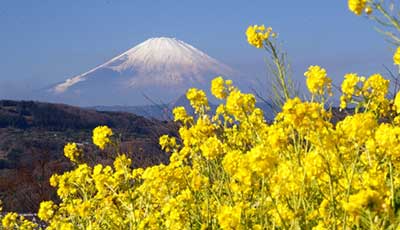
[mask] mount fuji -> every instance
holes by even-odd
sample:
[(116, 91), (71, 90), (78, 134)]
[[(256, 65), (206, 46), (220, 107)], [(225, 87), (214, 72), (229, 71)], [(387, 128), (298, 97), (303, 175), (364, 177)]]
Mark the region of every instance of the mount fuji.
[(184, 94), (187, 89), (191, 87), (195, 87), (207, 90), (209, 87), (211, 79), (219, 75), (234, 80), (239, 75), (237, 71), (190, 45), (180, 40), (174, 38), (161, 37), (149, 39), (119, 55), (104, 63), (82, 74), (67, 79), (46, 89), (47, 97), (54, 101), (83, 106), (100, 105), (142, 105), (149, 104), (148, 99), (158, 102), (170, 102)]

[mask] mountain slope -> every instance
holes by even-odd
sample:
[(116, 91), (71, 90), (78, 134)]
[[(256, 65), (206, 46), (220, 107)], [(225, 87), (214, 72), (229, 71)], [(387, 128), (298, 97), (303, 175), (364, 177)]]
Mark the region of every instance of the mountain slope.
[(210, 80), (216, 76), (221, 75), (232, 78), (236, 73), (233, 69), (225, 65), (201, 51), (186, 43), (174, 38), (159, 37), (161, 38), (151, 38), (121, 54), (101, 65), (82, 74), (75, 76), (55, 85), (48, 90), (51, 96), (55, 97), (57, 101), (81, 105), (94, 105), (92, 104), (113, 105), (120, 104), (138, 105), (149, 104), (144, 99), (143, 95), (156, 100), (162, 99), (165, 103), (178, 97), (182, 94), (190, 87), (208, 88)]
[(36, 212), (40, 201), (54, 198), (54, 189), (49, 184), (49, 177), (55, 173), (60, 173), (71, 168), (71, 164), (63, 154), (63, 146), (69, 142), (76, 142), (85, 150), (84, 161), (92, 165), (99, 163), (111, 164), (110, 155), (104, 153), (113, 153), (112, 147), (101, 151), (93, 145), (91, 137), (93, 128), (99, 125), (107, 125), (112, 128), (116, 138), (120, 144), (120, 152), (125, 153), (131, 158), (133, 167), (145, 167), (151, 165), (168, 162), (168, 155), (161, 150), (157, 140), (162, 134), (177, 135), (177, 129), (175, 124), (148, 119), (130, 113), (114, 112), (101, 112), (60, 104), (54, 104), (29, 101), (22, 101), (0, 100), (0, 198), (4, 201), (4, 211), (31, 212)]

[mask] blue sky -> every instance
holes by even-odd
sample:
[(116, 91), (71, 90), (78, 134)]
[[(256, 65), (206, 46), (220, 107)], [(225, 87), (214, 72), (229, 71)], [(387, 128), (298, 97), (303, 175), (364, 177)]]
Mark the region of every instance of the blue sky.
[(29, 99), (29, 91), (42, 88), (88, 70), (151, 37), (166, 36), (175, 37), (188, 43), (240, 71), (250, 78), (264, 78), (266, 73), (264, 65), (264, 53), (248, 45), (244, 33), (249, 24), (263, 24), (273, 27), (289, 56), (296, 80), (304, 82), (303, 74), (308, 66), (317, 64), (325, 67), (335, 82), (339, 82), (345, 72), (357, 72), (361, 74), (384, 73), (384, 64), (392, 68), (391, 56), (394, 49), (378, 32), (374, 31), (374, 23), (363, 17), (358, 17), (347, 11), (347, 1), (328, 0), (286, 1), (259, 0), (247, 1), (216, 1), (208, 0), (194, 1), (160, 0), (156, 1), (114, 0), (0, 0), (0, 98), (22, 98)]

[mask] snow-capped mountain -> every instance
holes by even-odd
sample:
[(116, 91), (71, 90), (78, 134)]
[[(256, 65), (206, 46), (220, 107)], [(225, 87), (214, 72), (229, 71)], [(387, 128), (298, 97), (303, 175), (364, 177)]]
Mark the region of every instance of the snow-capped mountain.
[(55, 85), (47, 90), (51, 97), (56, 98), (55, 100), (78, 105), (109, 104), (113, 105), (118, 104), (133, 105), (148, 104), (144, 96), (153, 100), (168, 102), (181, 95), (190, 87), (196, 87), (205, 89), (209, 88), (210, 80), (219, 75), (229, 78), (234, 78), (237, 73), (230, 67), (209, 56), (203, 52), (184, 42), (174, 38), (161, 37), (159, 38), (151, 38), (102, 64), (82, 74), (75, 76)]

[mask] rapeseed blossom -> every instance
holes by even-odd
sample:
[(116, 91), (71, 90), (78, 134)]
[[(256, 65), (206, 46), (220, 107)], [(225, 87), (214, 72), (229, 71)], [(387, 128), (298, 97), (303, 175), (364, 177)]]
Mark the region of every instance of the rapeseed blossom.
[(365, 209), (369, 209), (373, 211), (382, 211), (386, 206), (384, 205), (384, 201), (381, 194), (374, 190), (368, 189), (367, 189), (359, 191), (357, 194), (352, 195), (349, 197), (349, 201), (344, 203), (343, 205), (344, 209), (345, 210), (351, 214), (357, 216), (361, 214)]
[(322, 95), (326, 92), (323, 91), (328, 91), (325, 93), (331, 94), (331, 84), (332, 80), (328, 77), (325, 69), (320, 67), (321, 66), (310, 66), (306, 72), (304, 74), (306, 77), (306, 84), (308, 89), (311, 93), (316, 95), (317, 94)]
[(110, 138), (113, 134), (112, 130), (109, 127), (105, 126), (97, 126), (93, 131), (93, 137), (92, 135), (93, 143), (96, 145), (101, 149), (102, 149), (103, 151), (107, 144), (111, 142), (110, 139)]
[(226, 206), (222, 206), (218, 214), (218, 220), (221, 227), (221, 229), (227, 230), (236, 229), (240, 229), (241, 211), (241, 210), (240, 206), (232, 207)]
[(367, 15), (368, 15), (372, 14), (373, 10), (371, 6), (370, 7), (369, 5), (365, 7), (365, 10), (364, 10)]
[(231, 91), (229, 95), (226, 99), (226, 106), (225, 108), (227, 112), (231, 114), (238, 119), (242, 119), (244, 117), (248, 115), (254, 110), (256, 101), (254, 95), (241, 93), (240, 90), (235, 89)]
[(2, 226), (6, 228), (13, 229), (16, 227), (17, 217), (18, 219), (18, 214), (16, 213), (9, 213), (7, 214), (6, 214), (2, 220)]
[(350, 97), (354, 95), (356, 96), (360, 96), (361, 94), (360, 90), (356, 89), (356, 87), (359, 82), (363, 82), (365, 81), (365, 77), (360, 77), (355, 73), (345, 74), (341, 87), (342, 92), (346, 97)]
[(227, 96), (230, 89), (231, 91), (232, 85), (232, 81), (230, 80), (224, 80), (221, 76), (217, 76), (219, 77), (214, 78), (211, 83), (211, 92), (216, 98), (221, 99), (225, 99)]
[(193, 88), (192, 88), (188, 90), (186, 94), (187, 99), (189, 100), (191, 105), (196, 112), (200, 112), (202, 110), (208, 110), (209, 108), (209, 107), (205, 92), (201, 90)]
[(361, 83), (365, 81), (365, 77), (360, 77), (355, 73), (349, 73), (344, 76), (344, 79), (341, 86), (342, 95), (340, 98), (340, 107), (343, 109), (347, 107), (347, 103), (351, 100), (353, 96), (359, 97), (362, 93), (360, 88), (358, 85), (361, 81)]
[[(170, 154), (169, 164), (160, 164), (145, 168), (132, 169), (132, 160), (122, 153), (118, 153), (111, 165), (80, 163), (83, 154), (73, 142), (66, 145), (64, 154), (75, 163), (73, 170), (53, 175), (50, 179), (50, 185), (56, 188), (59, 202), (43, 201), (38, 212), (39, 218), (48, 224), (49, 229), (269, 229), (394, 229), (399, 226), (398, 209), (398, 193), (400, 186), (400, 92), (392, 99), (388, 97), (390, 81), (378, 73), (365, 78), (355, 73), (345, 74), (341, 87), (341, 108), (346, 109), (348, 105), (354, 106), (354, 113), (339, 121), (333, 121), (332, 109), (323, 98), (331, 94), (332, 82), (325, 70), (319, 66), (310, 66), (305, 73), (307, 86), (312, 96), (311, 101), (289, 96), (272, 122), (267, 124), (262, 110), (257, 108), (256, 96), (241, 92), (231, 81), (218, 76), (211, 83), (211, 93), (221, 102), (212, 112), (205, 91), (193, 88), (188, 90), (186, 95), (195, 114), (189, 114), (183, 106), (173, 109), (174, 120), (179, 124), (179, 137), (161, 136), (159, 142), (162, 149)], [(250, 44), (261, 49), (272, 33), (271, 29), (260, 26), (250, 26), (246, 32)], [(35, 225), (14, 213), (8, 213), (2, 220), (2, 225), (6, 228), (34, 229)], [(93, 143), (103, 149), (109, 144), (115, 145), (110, 137), (113, 131), (104, 125), (93, 130)], [(349, 0), (349, 9), (358, 16), (369, 7), (366, 0)]]
[(204, 157), (208, 159), (214, 159), (218, 157), (219, 155), (223, 155), (224, 151), (223, 145), (222, 144), (217, 137), (214, 136), (207, 139), (200, 147), (201, 150)]
[(177, 147), (176, 137), (169, 137), (168, 135), (164, 135), (159, 138), (159, 143), (161, 147), (164, 151), (169, 152), (173, 149)]
[[(353, 13), (357, 15), (361, 15), (364, 10), (365, 10), (366, 6), (367, 0), (348, 0), (348, 6), (349, 10), (353, 12)], [(369, 13), (369, 10), (368, 11)]]
[(356, 110), (360, 108), (370, 111), (374, 113), (379, 117), (386, 116), (390, 110), (390, 100), (386, 98), (387, 94), (388, 94), (390, 81), (386, 79), (379, 74), (373, 74), (367, 78), (363, 77), (359, 77), (356, 73), (345, 74), (344, 80), (341, 87), (342, 92), (342, 96), (340, 98), (341, 103), (340, 106), (342, 109), (346, 108), (348, 104), (352, 103), (357, 105)]
[(189, 116), (186, 110), (183, 106), (179, 106), (173, 109), (174, 121), (177, 122), (183, 122), (184, 124), (192, 121)]
[(40, 207), (38, 213), (38, 217), (43, 220), (46, 221), (50, 220), (53, 216), (55, 214), (54, 209), (53, 211), (55, 205), (54, 204), (52, 201), (43, 201), (45, 202), (41, 202)]
[(394, 100), (394, 108), (399, 115), (400, 113), (400, 92), (397, 92), (397, 93)]
[[(5, 229), (12, 229), (31, 230), (38, 229), (38, 225), (26, 219), (22, 216), (20, 216), (16, 213), (12, 212), (8, 212), (3, 218), (1, 222), (2, 225), (0, 227), (2, 227)], [(1, 215), (0, 217), (1, 219)]]
[(270, 36), (274, 36), (276, 35), (272, 32), (272, 28), (270, 27), (267, 28), (263, 25), (260, 26), (256, 25), (252, 25), (254, 26), (249, 26), (246, 31), (247, 40), (249, 44), (257, 48), (262, 48), (263, 46), (264, 41), (268, 40)]
[(393, 56), (393, 61), (395, 65), (400, 65), (400, 48), (399, 46), (396, 50), (396, 51)]
[(81, 155), (82, 153), (83, 152), (79, 149), (78, 148), (76, 143), (67, 143), (64, 148), (64, 155), (72, 162), (76, 163)]
[[(160, 147), (171, 154), (169, 165), (160, 164), (143, 169), (131, 169), (132, 161), (124, 154), (120, 153), (111, 165), (97, 165), (77, 164), (74, 170), (50, 177), (50, 184), (56, 188), (61, 201), (58, 205), (50, 201), (42, 202), (38, 216), (49, 224), (49, 229), (102, 229), (107, 228), (136, 229), (271, 229), (275, 227), (284, 229), (297, 228), (315, 229), (335, 226), (339, 228), (371, 227), (370, 222), (362, 221), (365, 215), (370, 214), (377, 224), (387, 220), (393, 211), (393, 192), (400, 187), (399, 173), (400, 167), (400, 129), (394, 122), (379, 123), (376, 111), (366, 106), (385, 100), (394, 106), (388, 107), (390, 114), (396, 113), (398, 102), (387, 99), (388, 81), (376, 74), (366, 79), (355, 74), (347, 74), (342, 85), (342, 95), (347, 99), (357, 96), (365, 98), (365, 110), (348, 116), (334, 125), (331, 121), (332, 115), (322, 102), (304, 101), (297, 97), (287, 100), (272, 124), (266, 124), (262, 110), (256, 107), (254, 96), (243, 92), (221, 77), (214, 79), (211, 90), (222, 102), (217, 108), (214, 114), (208, 110), (208, 100), (203, 91), (191, 89), (187, 96), (195, 110), (196, 119), (181, 106), (174, 110), (175, 120), (180, 122), (179, 138), (163, 135), (160, 139)], [(306, 76), (315, 82), (309, 86), (317, 93), (326, 92), (331, 88), (325, 70), (319, 67), (311, 67)], [(4, 221), (7, 226), (21, 222), (10, 214)]]

